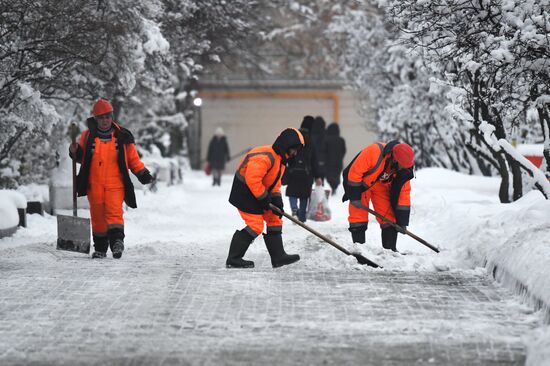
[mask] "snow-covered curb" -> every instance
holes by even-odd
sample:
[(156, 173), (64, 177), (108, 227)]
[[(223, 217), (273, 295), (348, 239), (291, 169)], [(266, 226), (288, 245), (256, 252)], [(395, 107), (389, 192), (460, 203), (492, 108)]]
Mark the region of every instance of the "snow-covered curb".
[(455, 250), (478, 266), (483, 266), (495, 279), (516, 292), (536, 308), (545, 310), (546, 322), (550, 322), (550, 281), (550, 236), (550, 202), (538, 191), (530, 191), (517, 201), (509, 204), (503, 204), (498, 201), (497, 193), (500, 178), (492, 178), (468, 176), (453, 172), (432, 168), (418, 171), (417, 194), (426, 211), (425, 215), (430, 218), (429, 225), (442, 231), (433, 233), (440, 236), (439, 240), (449, 249)]
[[(550, 254), (548, 250), (550, 239), (548, 234), (550, 226), (547, 217), (550, 210), (550, 202), (544, 199), (538, 191), (531, 191), (517, 202), (501, 206), (502, 210), (494, 215), (492, 222), (512, 226), (511, 230), (505, 241), (490, 242), (490, 238), (484, 235), (487, 230), (491, 231), (490, 224), (484, 223), (485, 231), (481, 226), (478, 231), (478, 239), (471, 242), (468, 249), (469, 255), (474, 258), (477, 264), (482, 264), (496, 280), (515, 291), (536, 308), (544, 310), (546, 323), (550, 323), (550, 285), (547, 280), (550, 276)], [(508, 223), (502, 219), (507, 216), (509, 217)]]

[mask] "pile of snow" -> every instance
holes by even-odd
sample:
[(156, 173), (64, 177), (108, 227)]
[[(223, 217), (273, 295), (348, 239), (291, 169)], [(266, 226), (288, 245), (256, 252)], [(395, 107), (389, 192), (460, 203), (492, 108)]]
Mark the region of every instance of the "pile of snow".
[(28, 185), (22, 185), (17, 188), (17, 191), (24, 195), (28, 203), (29, 201), (48, 202), (49, 200), (49, 189), (48, 185), (42, 184), (43, 185), (33, 183)]
[(421, 226), (425, 231), (429, 228), (430, 236), (444, 248), (451, 251), (476, 265), (484, 267), (500, 281), (509, 287), (517, 290), (536, 306), (542, 306), (550, 311), (550, 284), (547, 280), (550, 276), (550, 213), (550, 202), (538, 191), (529, 191), (518, 201), (504, 205), (498, 201), (498, 190), (501, 179), (466, 175), (442, 169), (433, 168), (417, 171), (417, 179), (413, 180), (413, 200), (415, 212), (412, 218), (413, 227)]
[(0, 230), (4, 230), (12, 228), (18, 226), (19, 220), (18, 209), (23, 209), (27, 207), (27, 202), (24, 195), (16, 191), (12, 190), (0, 190)]

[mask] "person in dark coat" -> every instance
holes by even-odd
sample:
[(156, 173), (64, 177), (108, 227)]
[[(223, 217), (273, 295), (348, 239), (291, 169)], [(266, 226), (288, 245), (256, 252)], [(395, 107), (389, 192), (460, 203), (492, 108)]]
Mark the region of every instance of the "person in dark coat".
[(215, 130), (215, 134), (212, 138), (209, 144), (207, 156), (207, 161), (210, 166), (212, 172), (213, 180), (212, 186), (218, 185), (219, 187), (221, 184), (221, 176), (223, 171), (225, 167), (226, 162), (230, 159), (230, 155), (229, 148), (223, 129), (219, 127)]
[(312, 142), (312, 146), (314, 147), (318, 163), (319, 170), (320, 174), (324, 177), (326, 176), (326, 165), (325, 133), (326, 125), (325, 120), (320, 116), (315, 117), (310, 130), (310, 138)]
[(312, 187), (315, 178), (316, 185), (322, 185), (322, 176), (319, 169), (315, 148), (311, 141), (309, 134), (314, 120), (312, 116), (305, 116), (301, 125), (300, 131), (304, 137), (305, 142), (305, 146), (289, 164), (282, 179), (282, 184), (287, 186), (285, 195), (288, 196), (293, 216), (297, 216), (301, 222), (306, 222), (306, 212), (309, 199), (311, 195)]
[(340, 129), (337, 123), (333, 122), (327, 127), (325, 139), (325, 149), (326, 153), (325, 168), (325, 177), (330, 186), (332, 191), (332, 195), (334, 195), (340, 183), (340, 176), (343, 169), (343, 159), (346, 153), (346, 147), (345, 140), (340, 135)]

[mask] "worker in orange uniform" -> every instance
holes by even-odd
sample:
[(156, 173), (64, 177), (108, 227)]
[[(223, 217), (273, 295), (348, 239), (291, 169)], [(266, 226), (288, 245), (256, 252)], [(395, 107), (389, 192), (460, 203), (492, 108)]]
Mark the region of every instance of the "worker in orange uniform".
[(283, 212), (283, 202), (281, 192), (281, 178), (284, 173), (285, 166), (305, 145), (304, 138), (298, 130), (293, 128), (284, 129), (272, 145), (261, 146), (251, 149), (242, 160), (235, 174), (230, 195), (229, 202), (237, 208), (246, 225), (242, 230), (235, 231), (230, 245), (228, 257), (226, 263), (226, 268), (254, 268), (254, 262), (242, 259), (252, 241), (263, 232), (265, 222), (267, 229), (263, 237), (274, 268), (294, 263), (300, 259), (299, 255), (290, 255), (285, 252), (282, 239), (282, 215), (269, 209), (271, 203)]
[[(345, 191), (343, 201), (350, 200), (349, 207), (349, 230), (352, 235), (353, 242), (361, 244), (365, 243), (365, 235), (368, 225), (368, 211), (364, 208), (369, 206), (369, 202), (372, 201), (374, 210), (400, 226), (404, 229), (409, 223), (411, 201), (410, 196), (411, 187), (409, 180), (413, 178), (414, 154), (412, 147), (407, 144), (395, 140), (388, 143), (375, 143), (368, 146), (358, 154), (343, 172), (344, 187)], [(382, 244), (385, 249), (397, 251), (396, 245), (398, 232), (395, 227), (378, 218), (377, 219), (381, 227)]]
[(106, 100), (100, 99), (93, 105), (93, 117), (88, 119), (88, 130), (82, 133), (78, 143), (71, 144), (69, 151), (71, 157), (76, 159), (81, 165), (77, 179), (77, 188), (78, 196), (88, 196), (90, 208), (94, 246), (95, 250), (91, 258), (105, 258), (109, 244), (114, 258), (120, 259), (124, 248), (124, 225), (122, 204), (124, 200), (129, 207), (136, 208), (136, 199), (133, 186), (128, 172), (129, 168), (137, 177), (142, 184), (151, 183), (154, 179), (139, 157), (135, 145), (134, 138), (130, 131), (113, 121), (113, 106)]

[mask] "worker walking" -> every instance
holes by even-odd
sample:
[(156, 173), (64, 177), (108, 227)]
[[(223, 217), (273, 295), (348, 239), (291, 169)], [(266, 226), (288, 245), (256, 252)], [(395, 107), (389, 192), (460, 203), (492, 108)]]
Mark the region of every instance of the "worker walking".
[(133, 172), (142, 184), (151, 183), (154, 179), (139, 157), (136, 149), (133, 135), (126, 129), (113, 120), (113, 106), (106, 100), (100, 99), (93, 105), (93, 117), (88, 119), (88, 129), (82, 133), (78, 143), (70, 144), (69, 155), (81, 165), (77, 179), (77, 190), (78, 196), (87, 196), (89, 201), (94, 245), (95, 250), (91, 258), (104, 258), (110, 245), (114, 259), (121, 258), (124, 247), (124, 225), (122, 204), (124, 200), (129, 207), (136, 208), (136, 199), (133, 185), (129, 177), (128, 168)]

